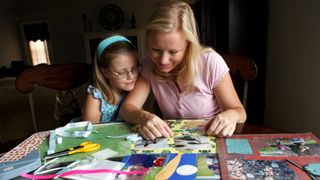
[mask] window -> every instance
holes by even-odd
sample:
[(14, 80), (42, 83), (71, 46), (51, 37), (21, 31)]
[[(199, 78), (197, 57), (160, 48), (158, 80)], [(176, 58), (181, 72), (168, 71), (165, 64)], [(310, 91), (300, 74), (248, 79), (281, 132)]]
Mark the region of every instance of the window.
[(29, 41), (29, 45), (32, 62), (33, 65), (36, 65), (44, 63), (49, 64), (50, 64), (50, 62), (48, 50), (47, 41), (46, 40), (40, 41), (42, 40), (37, 40), (36, 42), (32, 41)]
[(48, 26), (47, 22), (39, 22), (35, 23), (24, 23), (23, 26), (23, 30), (26, 43), (26, 49), (27, 59), (29, 59), (29, 63), (33, 65), (36, 65), (44, 63), (46, 64), (50, 64), (50, 56), (48, 43), (49, 39), (49, 35)]

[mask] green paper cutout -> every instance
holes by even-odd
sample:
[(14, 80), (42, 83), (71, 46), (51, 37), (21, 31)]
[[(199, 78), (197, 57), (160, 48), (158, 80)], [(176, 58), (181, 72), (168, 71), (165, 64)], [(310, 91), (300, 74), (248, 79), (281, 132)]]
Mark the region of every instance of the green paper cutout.
[(304, 167), (304, 168), (310, 172), (312, 174), (318, 176), (320, 176), (320, 163), (311, 163), (313, 164), (309, 164)]
[(253, 153), (250, 145), (247, 139), (226, 139), (226, 143), (227, 151), (228, 154), (248, 154), (252, 155)]

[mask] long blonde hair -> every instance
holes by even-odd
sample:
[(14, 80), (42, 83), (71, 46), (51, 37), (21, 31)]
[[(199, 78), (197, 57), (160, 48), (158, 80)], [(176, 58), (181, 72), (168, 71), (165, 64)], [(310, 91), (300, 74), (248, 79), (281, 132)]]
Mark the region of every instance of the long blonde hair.
[(101, 56), (100, 54), (96, 52), (93, 64), (94, 66), (93, 77), (93, 81), (94, 85), (105, 97), (108, 101), (110, 103), (114, 104), (116, 100), (115, 95), (112, 90), (109, 81), (105, 77), (102, 71), (102, 69), (107, 68), (109, 67), (112, 61), (117, 55), (122, 54), (133, 53), (137, 54), (136, 51), (135, 47), (129, 42), (125, 41), (119, 41), (111, 44), (102, 51)]
[(177, 78), (177, 81), (184, 85), (183, 91), (187, 92), (191, 90), (193, 87), (197, 71), (198, 61), (202, 52), (207, 51), (212, 49), (201, 46), (198, 37), (196, 23), (193, 12), (191, 8), (187, 3), (175, 0), (171, 1), (162, 2), (152, 14), (148, 22), (147, 27), (147, 36), (149, 36), (149, 33), (154, 30), (158, 31), (171, 32), (175, 30), (182, 30), (188, 43), (184, 59), (175, 71), (168, 73), (164, 73), (159, 71), (153, 63), (152, 66), (152, 73), (158, 78), (162, 80)]

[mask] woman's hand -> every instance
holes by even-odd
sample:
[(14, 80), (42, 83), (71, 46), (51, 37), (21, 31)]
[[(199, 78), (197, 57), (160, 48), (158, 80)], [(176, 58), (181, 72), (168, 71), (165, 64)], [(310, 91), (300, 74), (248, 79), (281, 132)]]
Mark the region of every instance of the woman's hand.
[(244, 123), (246, 119), (246, 113), (244, 108), (241, 103), (233, 86), (230, 74), (227, 74), (213, 90), (215, 94), (222, 112), (208, 122), (205, 126), (205, 131), (207, 135), (215, 135), (221, 137), (226, 137), (231, 136), (234, 132), (236, 128), (237, 123)]
[(214, 118), (209, 121), (205, 126), (205, 131), (207, 135), (215, 135), (221, 137), (231, 137), (234, 132), (236, 128), (237, 122), (237, 120), (233, 117), (231, 112), (226, 111), (219, 114)]
[(173, 134), (172, 131), (165, 121), (164, 121), (157, 116), (151, 113), (144, 111), (143, 120), (142, 120), (140, 125), (141, 125), (140, 133), (142, 137), (148, 140), (157, 138), (158, 137), (172, 137)]
[(127, 95), (125, 100), (121, 107), (120, 112), (121, 117), (126, 121), (133, 124), (140, 124), (141, 128), (140, 133), (144, 138), (148, 140), (153, 139), (164, 136), (165, 137), (172, 137), (172, 132), (170, 128), (166, 123), (166, 122), (161, 119), (156, 115), (146, 111), (142, 110), (143, 105), (147, 99), (150, 91), (150, 84), (146, 79), (141, 76), (139, 76), (136, 82), (135, 87), (131, 92)]

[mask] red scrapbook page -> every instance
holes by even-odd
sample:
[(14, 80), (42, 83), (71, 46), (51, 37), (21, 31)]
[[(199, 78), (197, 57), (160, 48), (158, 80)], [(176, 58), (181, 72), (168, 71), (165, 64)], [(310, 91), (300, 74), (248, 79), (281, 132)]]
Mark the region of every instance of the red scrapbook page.
[[(221, 172), (221, 178), (224, 179), (298, 179), (308, 179), (312, 178), (317, 179), (317, 177), (309, 174), (302, 169), (317, 162), (318, 166), (320, 162), (320, 142), (318, 138), (311, 133), (300, 133), (298, 134), (271, 134), (249, 135), (234, 135), (229, 138), (217, 138), (218, 153), (219, 157)], [(297, 167), (296, 165), (300, 166), (301, 168)]]

